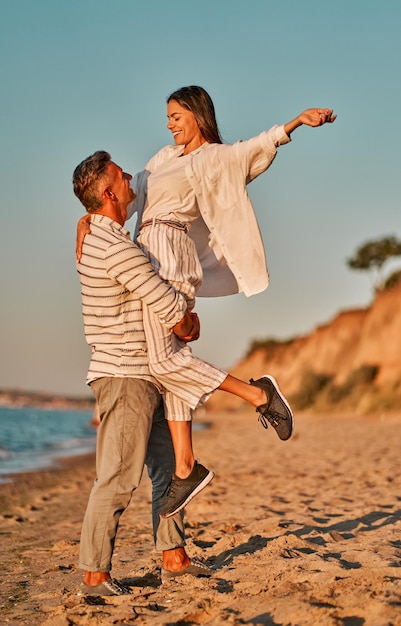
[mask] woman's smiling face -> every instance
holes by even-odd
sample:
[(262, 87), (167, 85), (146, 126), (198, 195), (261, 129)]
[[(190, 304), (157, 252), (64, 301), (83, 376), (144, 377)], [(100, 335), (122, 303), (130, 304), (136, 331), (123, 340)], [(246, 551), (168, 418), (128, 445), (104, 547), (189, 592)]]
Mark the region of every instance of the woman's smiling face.
[(201, 146), (205, 142), (197, 123), (194, 114), (189, 110), (183, 107), (177, 102), (174, 100), (168, 101), (167, 110), (167, 115), (168, 121), (167, 128), (172, 132), (176, 145), (185, 145), (184, 154), (187, 154)]

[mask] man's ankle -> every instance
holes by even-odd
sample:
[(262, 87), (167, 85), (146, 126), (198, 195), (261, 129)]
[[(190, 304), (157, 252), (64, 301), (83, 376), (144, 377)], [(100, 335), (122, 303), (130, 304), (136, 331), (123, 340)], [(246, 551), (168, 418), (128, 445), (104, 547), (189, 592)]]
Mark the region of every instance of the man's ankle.
[(96, 586), (101, 584), (107, 580), (110, 580), (111, 577), (109, 572), (91, 572), (87, 571), (85, 573), (83, 581), (85, 585), (90, 586)]
[(164, 569), (171, 571), (179, 571), (187, 567), (190, 563), (190, 559), (187, 554), (183, 547), (179, 547), (174, 549), (168, 550), (162, 552), (162, 565)]

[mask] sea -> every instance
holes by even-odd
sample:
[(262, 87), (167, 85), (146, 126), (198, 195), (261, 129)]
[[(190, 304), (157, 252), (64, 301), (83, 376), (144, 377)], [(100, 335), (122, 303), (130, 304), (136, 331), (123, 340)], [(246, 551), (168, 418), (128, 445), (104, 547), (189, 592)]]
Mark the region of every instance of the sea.
[(42, 409), (34, 408), (10, 408), (0, 407), (0, 482), (8, 481), (7, 475), (44, 469), (53, 467), (60, 457), (69, 457), (84, 454), (95, 450), (96, 442), (96, 429), (91, 424), (92, 415), (91, 411)]

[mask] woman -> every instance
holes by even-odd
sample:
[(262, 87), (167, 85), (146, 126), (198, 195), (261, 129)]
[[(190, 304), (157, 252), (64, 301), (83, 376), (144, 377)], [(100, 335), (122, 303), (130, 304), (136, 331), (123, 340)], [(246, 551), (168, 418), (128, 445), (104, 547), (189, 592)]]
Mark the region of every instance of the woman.
[[(318, 126), (333, 122), (335, 118), (331, 109), (308, 109), (283, 126), (277, 126), (249, 140), (231, 145), (222, 143), (215, 116), (213, 103), (206, 91), (199, 86), (189, 86), (172, 93), (167, 102), (168, 129), (173, 133), (175, 145), (166, 146), (151, 159), (143, 172), (136, 175), (132, 184), (137, 197), (131, 208), (138, 214), (136, 239), (160, 275), (186, 296), (189, 310), (193, 310), (196, 293), (206, 296), (226, 295), (243, 291), (248, 297), (268, 287), (268, 277), (262, 241), (254, 212), (246, 191), (246, 185), (270, 166), (276, 155), (277, 147), (289, 142), (291, 133), (301, 125)], [(164, 396), (168, 421), (176, 456), (176, 471), (162, 514), (168, 517), (184, 507), (213, 477), (213, 473), (195, 462), (192, 447), (192, 410), (204, 402), (216, 388), (237, 395), (255, 406), (265, 427), (269, 421), (283, 440), (291, 436), (293, 428), (293, 415), (274, 378), (266, 376), (249, 384), (239, 380), (195, 357), (189, 347), (165, 330), (144, 306), (144, 324), (148, 347), (151, 372), (167, 391)]]

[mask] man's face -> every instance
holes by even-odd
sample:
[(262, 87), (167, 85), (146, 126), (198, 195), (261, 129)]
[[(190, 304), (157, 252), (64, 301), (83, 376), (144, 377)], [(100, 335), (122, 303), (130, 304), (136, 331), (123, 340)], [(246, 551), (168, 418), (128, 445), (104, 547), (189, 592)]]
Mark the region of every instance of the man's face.
[(132, 179), (132, 175), (123, 171), (122, 168), (113, 162), (110, 162), (108, 169), (108, 173), (111, 181), (108, 187), (110, 191), (115, 197), (117, 201), (120, 205), (125, 207), (135, 199), (135, 194), (130, 186), (130, 182)]

